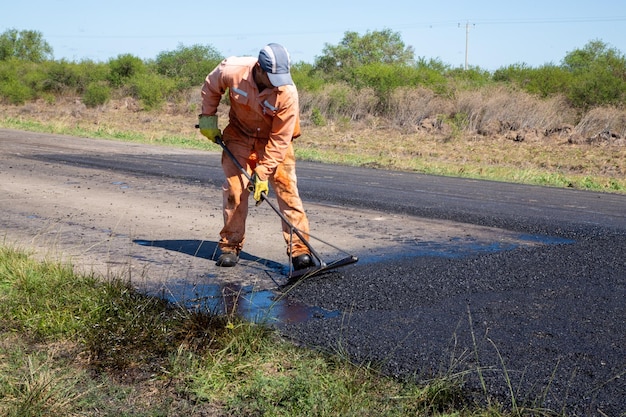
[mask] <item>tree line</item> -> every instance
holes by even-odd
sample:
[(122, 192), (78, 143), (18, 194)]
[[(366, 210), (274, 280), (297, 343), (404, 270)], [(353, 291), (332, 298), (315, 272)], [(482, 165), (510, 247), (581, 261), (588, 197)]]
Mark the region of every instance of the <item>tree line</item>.
[[(582, 47), (569, 52), (559, 63), (532, 67), (522, 63), (500, 68), (492, 72), (476, 67), (465, 68), (453, 67), (438, 60), (416, 57), (414, 49), (403, 42), (399, 33), (386, 29), (381, 31), (369, 31), (364, 34), (348, 31), (337, 45), (327, 44), (313, 63), (297, 62), (292, 66), (292, 75), (300, 91), (311, 95), (328, 93), (328, 85), (336, 86), (331, 92), (338, 97), (323, 102), (330, 106), (340, 106), (352, 92), (371, 101), (367, 108), (373, 115), (384, 117), (394, 110), (388, 99), (399, 90), (415, 88), (427, 89), (444, 98), (450, 98), (460, 91), (477, 90), (489, 86), (502, 85), (544, 98), (563, 96), (569, 105), (583, 113), (594, 107), (609, 106), (623, 108), (626, 101), (626, 58), (620, 51), (599, 40), (592, 40)], [(9, 29), (0, 35), (0, 101), (6, 104), (20, 104), (37, 99), (53, 101), (60, 96), (79, 96), (86, 106), (94, 107), (105, 104), (114, 97), (132, 96), (140, 101), (146, 109), (156, 109), (167, 101), (181, 100), (189, 89), (200, 87), (206, 75), (225, 57), (211, 45), (180, 45), (174, 50), (161, 52), (154, 59), (144, 60), (130, 54), (121, 54), (105, 62), (54, 60), (52, 48), (38, 31)], [(313, 114), (331, 115), (334, 109), (318, 107)]]

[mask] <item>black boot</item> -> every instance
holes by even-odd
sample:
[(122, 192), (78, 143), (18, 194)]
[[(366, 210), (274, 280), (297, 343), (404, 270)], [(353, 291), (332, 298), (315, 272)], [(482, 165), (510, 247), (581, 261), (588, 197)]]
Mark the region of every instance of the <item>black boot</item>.
[(224, 267), (232, 267), (236, 265), (239, 259), (238, 255), (234, 252), (225, 252), (221, 254), (216, 263), (217, 266)]
[(293, 269), (296, 270), (300, 270), (315, 266), (315, 264), (313, 260), (309, 254), (301, 254), (301, 255), (294, 257), (292, 260)]

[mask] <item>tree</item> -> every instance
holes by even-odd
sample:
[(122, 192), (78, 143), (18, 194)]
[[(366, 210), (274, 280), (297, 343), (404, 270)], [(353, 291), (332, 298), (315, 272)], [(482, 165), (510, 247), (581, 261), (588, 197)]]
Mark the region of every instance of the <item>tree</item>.
[(5, 61), (14, 58), (26, 61), (37, 62), (41, 62), (52, 58), (52, 47), (43, 39), (42, 32), (26, 30), (19, 31), (15, 29), (8, 29), (0, 35), (0, 61)]
[(356, 32), (349, 31), (345, 33), (342, 41), (336, 46), (325, 44), (323, 55), (315, 59), (315, 70), (329, 74), (334, 74), (343, 70), (352, 69), (358, 66), (379, 63), (387, 64), (410, 65), (414, 59), (414, 51), (412, 47), (406, 46), (397, 32), (386, 29), (382, 31), (367, 32), (363, 37)]
[(183, 46), (181, 43), (176, 50), (161, 52), (156, 58), (155, 62), (157, 73), (168, 77), (181, 79), (188, 86), (200, 85), (206, 76), (223, 58), (223, 57), (217, 50), (210, 46), (196, 45), (189, 47)]
[(115, 58), (109, 60), (110, 74), (110, 80), (113, 86), (118, 87), (122, 85), (132, 77), (144, 73), (146, 69), (144, 63), (140, 58), (130, 54), (120, 54)]
[(567, 54), (563, 61), (563, 67), (572, 74), (572, 82), (568, 97), (575, 106), (585, 109), (600, 105), (614, 105), (622, 103), (626, 98), (626, 58), (618, 50), (611, 48), (605, 43), (599, 40), (595, 40), (590, 42), (581, 49), (575, 50)]
[(599, 66), (607, 68), (613, 72), (618, 76), (626, 77), (625, 68), (626, 70), (626, 59), (617, 49), (611, 48), (605, 43), (599, 40), (594, 40), (586, 44), (582, 49), (578, 49), (568, 53), (563, 60), (563, 66), (567, 69), (575, 73), (593, 70)]

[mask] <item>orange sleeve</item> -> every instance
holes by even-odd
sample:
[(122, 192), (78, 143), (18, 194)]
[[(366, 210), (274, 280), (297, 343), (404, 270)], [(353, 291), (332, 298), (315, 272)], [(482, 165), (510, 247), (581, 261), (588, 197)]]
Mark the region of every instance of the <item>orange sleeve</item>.
[(226, 61), (222, 61), (222, 63), (215, 68), (212, 72), (207, 75), (201, 91), (202, 105), (201, 114), (206, 115), (215, 115), (221, 99), (226, 90), (226, 87), (223, 82), (222, 71)]
[(264, 180), (273, 173), (275, 169), (284, 159), (289, 145), (295, 137), (300, 136), (299, 115), (299, 106), (297, 90), (293, 85), (279, 87), (280, 91), (277, 100), (277, 111), (273, 119), (271, 130), (264, 154), (260, 159), (257, 165), (257, 173)]

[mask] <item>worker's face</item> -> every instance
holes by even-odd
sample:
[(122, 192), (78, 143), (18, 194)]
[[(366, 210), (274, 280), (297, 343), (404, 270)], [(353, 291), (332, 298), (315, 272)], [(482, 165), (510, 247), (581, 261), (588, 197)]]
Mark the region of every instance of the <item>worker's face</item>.
[(271, 83), (267, 74), (261, 67), (258, 63), (257, 63), (255, 67), (254, 78), (259, 88), (259, 90), (261, 90), (265, 88), (274, 88), (274, 87)]

